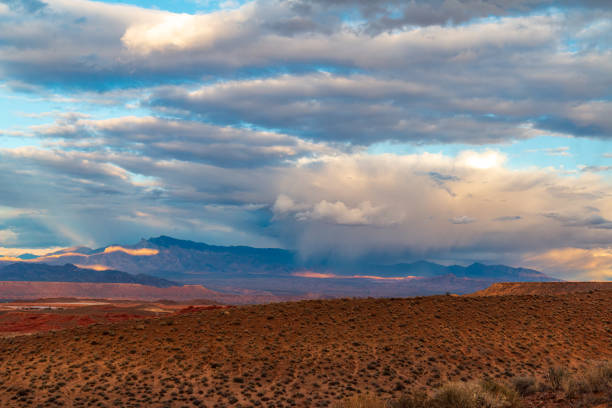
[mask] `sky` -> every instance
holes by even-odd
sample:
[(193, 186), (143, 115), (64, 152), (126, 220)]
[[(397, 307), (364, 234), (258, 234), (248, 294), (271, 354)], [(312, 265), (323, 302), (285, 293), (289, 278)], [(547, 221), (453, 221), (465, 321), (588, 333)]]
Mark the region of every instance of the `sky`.
[(160, 1), (0, 0), (0, 254), (42, 253), (56, 247), (125, 244), (161, 234), (215, 244), (290, 248), (306, 259), (377, 259), (388, 263), (428, 260), (446, 264), (480, 262), (532, 267), (560, 278), (574, 280), (612, 280), (612, 8), (610, 1), (484, 0), (262, 0), (240, 1), (171, 0)]

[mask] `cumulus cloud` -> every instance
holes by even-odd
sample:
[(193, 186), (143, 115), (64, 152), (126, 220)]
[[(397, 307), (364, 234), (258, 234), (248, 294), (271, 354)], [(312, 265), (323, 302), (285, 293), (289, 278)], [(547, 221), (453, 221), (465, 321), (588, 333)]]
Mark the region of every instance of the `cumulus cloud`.
[(363, 225), (386, 226), (393, 224), (399, 221), (391, 219), (385, 213), (385, 207), (375, 207), (368, 201), (361, 202), (356, 207), (349, 207), (345, 203), (340, 201), (330, 202), (323, 200), (312, 205), (297, 203), (285, 194), (280, 194), (274, 204), (273, 209), (277, 215), (284, 215), (292, 212), (296, 220), (304, 222), (315, 220), (319, 220), (339, 225)]
[[(280, 193), (273, 208), (278, 220), (278, 227), (306, 253), (328, 252), (332, 249), (347, 256), (375, 250), (406, 251), (414, 258), (442, 257), (452, 252), (455, 260), (465, 254), (496, 258), (504, 251), (507, 257), (537, 248), (543, 251), (559, 245), (605, 244), (610, 237), (606, 224), (592, 218), (583, 223), (559, 222), (559, 218), (543, 217), (542, 214), (561, 210), (568, 213), (581, 213), (586, 205), (597, 205), (604, 219), (612, 211), (606, 181), (587, 175), (577, 178), (566, 177), (549, 169), (511, 170), (504, 165), (504, 160), (487, 162), (492, 151), (479, 153), (465, 152), (453, 157), (437, 154), (409, 155), (341, 155), (301, 161), (297, 168), (289, 170), (279, 185)], [(430, 181), (431, 172), (449, 175), (443, 187)], [(314, 216), (317, 205), (323, 208), (318, 217)], [(445, 188), (450, 188), (455, 194), (449, 195)], [(355, 228), (354, 232), (348, 233), (345, 228)], [(383, 230), (376, 226), (387, 225)], [(502, 228), (499, 221), (506, 221)], [(378, 213), (373, 209), (384, 209)]]
[(170, 120), (148, 116), (144, 117), (127, 116), (101, 120), (92, 120), (77, 114), (61, 115), (55, 123), (31, 127), (35, 135), (56, 141), (53, 145), (64, 149), (85, 150), (102, 146), (118, 151), (129, 150), (149, 158), (208, 163), (224, 167), (251, 167), (277, 163), (304, 156), (326, 153), (330, 153), (332, 149), (325, 145), (306, 141), (297, 137), (275, 132), (217, 126), (198, 122)]
[[(144, 236), (162, 233), (223, 243), (297, 248), (305, 256), (359, 256), (375, 253), (389, 261), (409, 259), (480, 260), (515, 264), (527, 255), (537, 266), (554, 265), (554, 250), (575, 248), (574, 257), (587, 259), (597, 247), (606, 252), (611, 238), (612, 203), (606, 163), (582, 161), (582, 149), (531, 144), (548, 162), (579, 156), (584, 166), (561, 170), (539, 166), (523, 167), (498, 149), (540, 135), (608, 139), (612, 133), (609, 94), (612, 84), (610, 2), (525, 0), (385, 1), (339, 0), (258, 0), (226, 9), (192, 15), (84, 0), (0, 0), (0, 92), (25, 94), (32, 110), (22, 117), (32, 125), (0, 130), (12, 142), (0, 150), (1, 245), (41, 248), (57, 245), (125, 243)], [(398, 142), (413, 154), (376, 154), (379, 145), (399, 152)], [(33, 111), (44, 105), (64, 114)]]
[[(0, 40), (0, 73), (14, 84), (73, 89), (101, 89), (190, 83), (174, 87), (142, 92), (136, 99), (145, 99), (160, 112), (181, 112), (188, 117), (224, 125), (245, 124), (304, 137), (364, 144), (387, 140), (423, 143), (468, 143), (477, 144), (515, 140), (551, 131), (570, 135), (606, 138), (612, 133), (606, 90), (611, 87), (609, 45), (594, 47), (584, 32), (607, 15), (580, 7), (545, 11), (546, 1), (487, 2), (467, 1), (433, 3), (427, 2), (328, 2), (262, 0), (249, 2), (237, 8), (192, 15), (114, 4), (72, 0), (51, 0), (41, 13), (13, 13), (4, 20)], [(399, 15), (418, 20), (429, 13), (442, 13), (437, 17), (391, 26), (393, 30), (361, 30), (355, 22), (342, 17), (352, 8), (359, 11), (363, 23), (373, 27)], [(568, 38), (579, 51), (566, 52), (561, 39)], [(205, 85), (194, 89), (193, 82), (203, 78)], [(471, 23), (450, 26), (447, 21), (467, 21)], [(600, 31), (612, 32), (612, 26), (598, 25)], [(499, 19), (472, 19), (497, 14)], [(35, 1), (17, 3), (34, 7)], [(335, 74), (320, 74), (321, 68)]]
[[(612, 218), (609, 183), (593, 173), (568, 176), (551, 169), (515, 170), (507, 166), (506, 156), (496, 150), (465, 151), (452, 155), (426, 153), (399, 155), (341, 151), (330, 147), (272, 162), (265, 159), (249, 169), (222, 161), (200, 160), (193, 156), (173, 157), (174, 153), (153, 153), (142, 146), (162, 138), (145, 125), (158, 124), (168, 137), (203, 137), (205, 146), (210, 136), (170, 123), (149, 118), (123, 118), (117, 121), (92, 121), (88, 119), (74, 128), (55, 124), (48, 128), (37, 128), (51, 143), (48, 148), (17, 148), (0, 150), (0, 191), (10, 207), (41, 211), (37, 217), (7, 216), (0, 228), (13, 230), (29, 239), (15, 244), (29, 247), (35, 239), (51, 247), (50, 237), (64, 237), (65, 242), (82, 243), (94, 239), (101, 244), (126, 236), (166, 233), (202, 239), (202, 234), (230, 243), (266, 244), (298, 248), (303, 256), (362, 256), (369, 253), (386, 253), (389, 259), (476, 259), (515, 263), (525, 252), (546, 252), (558, 247), (606, 246), (612, 237), (608, 219)], [(52, 143), (99, 137), (109, 139), (82, 150)], [(228, 144), (238, 137), (253, 137), (247, 144), (255, 143), (259, 136), (229, 129)], [(264, 140), (281, 143), (292, 139), (282, 135), (263, 135)], [(597, 208), (596, 216), (578, 218), (586, 206)], [(45, 197), (54, 197), (55, 205)]]
[[(285, 75), (262, 79), (253, 79), (210, 84), (195, 90), (180, 87), (166, 88), (154, 92), (149, 103), (161, 112), (171, 112), (186, 116), (197, 115), (203, 120), (229, 125), (237, 125), (245, 122), (264, 128), (284, 129), (294, 134), (313, 138), (367, 144), (384, 140), (407, 141), (423, 143), (446, 143), (459, 142), (479, 144), (528, 138), (546, 132), (538, 129), (541, 115), (558, 112), (559, 117), (564, 117), (563, 108), (558, 102), (544, 101), (539, 105), (523, 101), (497, 101), (477, 98), (462, 94), (461, 85), (417, 79), (403, 80), (378, 79), (362, 75), (341, 76), (323, 73), (304, 75)], [(599, 135), (606, 135), (606, 127), (595, 132)], [(592, 114), (604, 116), (603, 112)], [(519, 108), (526, 103), (529, 107)]]
[(523, 259), (525, 263), (534, 267), (549, 271), (563, 278), (577, 280), (589, 280), (612, 281), (612, 248), (608, 247), (584, 248), (578, 248), (569, 247), (565, 248), (554, 249), (540, 254), (528, 255)]

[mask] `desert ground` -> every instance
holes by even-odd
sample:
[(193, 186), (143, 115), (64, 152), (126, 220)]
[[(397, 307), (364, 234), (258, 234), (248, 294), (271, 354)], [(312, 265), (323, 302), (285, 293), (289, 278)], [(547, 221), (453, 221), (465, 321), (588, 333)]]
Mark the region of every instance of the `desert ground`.
[(100, 299), (55, 298), (30, 301), (17, 301), (0, 303), (0, 337), (9, 337), (54, 331), (77, 327), (84, 327), (96, 324), (106, 324), (137, 319), (145, 319), (183, 313), (195, 310), (206, 310), (229, 307), (222, 305), (213, 305), (202, 302), (187, 302), (161, 301), (156, 302), (136, 301), (124, 301)]
[[(121, 307), (128, 318), (99, 320), (90, 325), (77, 324), (63, 330), (36, 332), (26, 336), (0, 338), (0, 407), (44, 406), (169, 407), (318, 407), (331, 406), (354, 395), (367, 394), (383, 399), (395, 398), (420, 390), (428, 392), (450, 381), (469, 381), (487, 377), (505, 383), (518, 376), (529, 376), (543, 382), (550, 367), (564, 367), (571, 371), (612, 359), (612, 290), (593, 290), (589, 292), (554, 296), (538, 295), (484, 296), (477, 297), (437, 296), (416, 298), (315, 300), (213, 309), (181, 305), (157, 305), (160, 310), (146, 311), (148, 306), (112, 306), (114, 314)], [(526, 406), (571, 407), (572, 402), (554, 393), (548, 393), (544, 400), (525, 400)], [(107, 305), (87, 305), (98, 313)], [(51, 311), (23, 311), (19, 313), (47, 314)], [(59, 315), (71, 316), (67, 306)]]

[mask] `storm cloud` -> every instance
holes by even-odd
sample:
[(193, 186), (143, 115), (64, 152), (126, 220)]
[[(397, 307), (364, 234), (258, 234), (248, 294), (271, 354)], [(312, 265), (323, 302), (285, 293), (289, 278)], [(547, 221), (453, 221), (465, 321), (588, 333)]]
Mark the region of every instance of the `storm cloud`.
[(390, 262), (425, 259), (452, 262), (488, 261), (530, 265), (564, 277), (572, 276), (568, 268), (553, 260), (558, 254), (587, 278), (608, 278), (608, 262), (592, 262), (600, 254), (610, 255), (612, 208), (609, 149), (600, 147), (612, 138), (612, 9), (606, 1), (488, 0), (385, 1), (345, 0), (256, 0), (201, 10), (192, 14), (88, 0), (0, 1), (0, 249), (128, 243), (144, 236), (164, 234), (216, 243), (294, 248), (304, 257), (360, 257), (378, 253)]

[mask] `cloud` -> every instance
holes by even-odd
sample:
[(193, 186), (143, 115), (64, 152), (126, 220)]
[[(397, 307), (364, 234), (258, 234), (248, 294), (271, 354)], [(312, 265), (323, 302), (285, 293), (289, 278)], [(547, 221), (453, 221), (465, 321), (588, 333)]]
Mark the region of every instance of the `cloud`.
[(601, 229), (612, 229), (612, 221), (605, 218), (598, 214), (594, 214), (586, 216), (580, 215), (561, 215), (557, 213), (549, 213), (547, 214), (542, 214), (546, 217), (561, 222), (564, 226), (573, 227), (583, 227)]
[(570, 0), (558, 2), (547, 0), (458, 0), (454, 1), (434, 0), (418, 0), (412, 1), (388, 0), (373, 2), (365, 0), (299, 0), (298, 2), (303, 8), (314, 5), (325, 9), (340, 10), (344, 11), (357, 9), (360, 14), (359, 26), (371, 33), (400, 29), (410, 26), (417, 26), (461, 24), (477, 18), (508, 15), (531, 12), (551, 6), (579, 7), (601, 9), (610, 9), (610, 3), (605, 1), (580, 1)]
[(477, 221), (476, 220), (475, 218), (464, 215), (463, 216), (459, 216), (451, 218), (449, 221), (453, 224), (469, 224)]
[(0, 0), (0, 5), (4, 4), (10, 9), (16, 12), (34, 13), (39, 11), (47, 7), (47, 3), (37, 0)]
[(155, 51), (197, 49), (201, 51), (211, 49), (215, 44), (226, 43), (234, 37), (244, 37), (244, 27), (249, 25), (249, 19), (253, 18), (255, 9), (252, 3), (237, 9), (197, 15), (166, 13), (155, 13), (150, 20), (129, 26), (120, 40), (130, 51), (145, 55), (150, 54)]
[(15, 232), (9, 229), (4, 229), (0, 230), (0, 245), (9, 245), (17, 241), (18, 236)]
[(511, 221), (517, 221), (522, 219), (522, 217), (520, 216), (502, 216), (494, 219), (494, 221), (506, 222)]
[(527, 125), (532, 115), (537, 114), (537, 109), (526, 116), (509, 120), (503, 114), (497, 118), (485, 116), (485, 112), (496, 112), (495, 104), (491, 102), (486, 110), (465, 104), (459, 108), (461, 96), (450, 94), (449, 89), (458, 89), (450, 84), (446, 86), (422, 85), (417, 82), (379, 79), (361, 75), (341, 76), (323, 73), (304, 75), (285, 75), (263, 79), (243, 80), (212, 84), (190, 91), (181, 87), (163, 88), (154, 93), (149, 103), (157, 110), (192, 117), (195, 113), (201, 120), (228, 125), (238, 125), (245, 122), (263, 128), (282, 129), (289, 133), (316, 139), (364, 144), (387, 140), (427, 143), (446, 143), (459, 142), (479, 144), (526, 138), (536, 135), (538, 131)]
[[(266, 161), (248, 168), (219, 161), (203, 161), (193, 156), (152, 155), (144, 146), (158, 140), (154, 125), (161, 125), (160, 135), (185, 139), (199, 134), (189, 126), (185, 128), (164, 121), (123, 119), (115, 121), (93, 121), (78, 125), (75, 132), (65, 125), (38, 129), (50, 142), (108, 138), (106, 142), (81, 150), (71, 147), (3, 149), (0, 153), (0, 192), (11, 208), (30, 208), (37, 216), (7, 213), (0, 229), (10, 229), (18, 234), (16, 247), (47, 246), (52, 242), (107, 244), (111, 242), (128, 243), (143, 236), (165, 233), (201, 240), (216, 238), (217, 242), (253, 244), (297, 248), (304, 257), (337, 256), (359, 257), (368, 254), (384, 254), (388, 260), (417, 259), (487, 260), (512, 263), (525, 253), (564, 247), (603, 246), (610, 242), (612, 230), (606, 227), (612, 213), (608, 182), (591, 173), (568, 176), (550, 169), (516, 170), (507, 166), (505, 155), (493, 150), (459, 152), (455, 155), (425, 153), (399, 155), (337, 150), (328, 145), (317, 153), (289, 157), (284, 161)], [(597, 217), (550, 216), (550, 214), (582, 214), (587, 206), (598, 207)], [(230, 129), (227, 143), (232, 144), (235, 137), (252, 137)], [(267, 135), (275, 143), (288, 140), (286, 136)]]
[[(612, 84), (608, 73), (612, 68), (606, 46), (593, 47), (594, 40), (585, 31), (607, 15), (580, 7), (548, 9), (549, 1), (488, 2), (474, 1), (438, 2), (385, 2), (374, 5), (361, 2), (278, 2), (274, 0), (253, 1), (233, 9), (190, 15), (116, 4), (70, 0), (54, 0), (38, 14), (11, 13), (3, 22), (4, 31), (0, 32), (0, 73), (14, 85), (74, 91), (137, 88), (135, 106), (154, 106), (160, 114), (180, 112), (187, 119), (232, 126), (246, 125), (312, 139), (338, 141), (361, 145), (386, 140), (420, 143), (494, 143), (520, 139), (551, 131), (578, 136), (608, 138), (612, 129), (606, 91)], [(581, 51), (565, 52), (563, 41), (565, 37)], [(612, 31), (612, 27), (599, 24), (597, 30)], [(358, 11), (358, 22), (347, 17)], [(496, 15), (500, 18), (475, 18)], [(453, 25), (445, 22), (470, 22)]]
[[(297, 167), (288, 170), (278, 186), (280, 193), (273, 208), (276, 226), (285, 240), (306, 254), (325, 254), (330, 251), (347, 256), (357, 256), (366, 252), (403, 253), (412, 259), (451, 257), (457, 259), (463, 256), (499, 259), (502, 252), (510, 259), (517, 254), (537, 248), (544, 250), (563, 245), (590, 245), (606, 243), (612, 233), (593, 217), (581, 224), (561, 222), (556, 218), (542, 217), (543, 209), (552, 207), (570, 213), (579, 213), (588, 205), (598, 205), (603, 218), (612, 214), (607, 184), (604, 180), (588, 177), (570, 178), (546, 169), (510, 170), (501, 159), (493, 167), (471, 165), (465, 158), (486, 159), (490, 153), (485, 151), (478, 156), (473, 151), (451, 156), (429, 154), (417, 155), (341, 155), (301, 161)], [(452, 176), (445, 183), (456, 195), (449, 195), (445, 188), (431, 182), (430, 172)], [(385, 209), (365, 222), (361, 204), (369, 200), (368, 209)], [(325, 218), (313, 216), (312, 210), (324, 202)], [(336, 214), (352, 214), (354, 223), (349, 223)], [(461, 224), (459, 228), (449, 228), (449, 221)], [(351, 233), (346, 232), (347, 226), (356, 230)], [(386, 228), (378, 228), (387, 220)], [(502, 229), (499, 221), (506, 221)]]
[(293, 277), (294, 276), (305, 278), (320, 279), (367, 279), (375, 281), (400, 281), (407, 280), (420, 279), (420, 277), (414, 276), (388, 277), (384, 277), (368, 275), (340, 275), (328, 273), (322, 273), (307, 271), (303, 272), (297, 272), (293, 273)]
[(216, 126), (199, 122), (170, 120), (148, 116), (144, 117), (127, 116), (101, 120), (92, 120), (73, 114), (63, 116), (53, 124), (41, 125), (32, 128), (36, 136), (58, 140), (53, 145), (64, 149), (87, 150), (101, 146), (118, 151), (129, 150), (149, 158), (208, 163), (224, 167), (250, 167), (281, 163), (285, 160), (323, 153), (328, 153), (332, 150), (325, 145), (308, 142), (297, 137), (270, 131), (259, 131), (222, 126)]
[(121, 252), (134, 256), (150, 256), (157, 255), (160, 251), (156, 249), (146, 248), (134, 249), (126, 248), (119, 246), (110, 246), (104, 249), (104, 253)]
[[(454, 262), (479, 260), (513, 264), (527, 254), (543, 254), (561, 248), (608, 248), (612, 213), (608, 165), (591, 165), (563, 171), (537, 165), (543, 155), (569, 155), (569, 148), (542, 149), (529, 157), (530, 167), (519, 167), (516, 158), (499, 151), (512, 143), (543, 135), (583, 138), (584, 149), (571, 148), (578, 162), (599, 163), (584, 158), (592, 138), (609, 139), (611, 134), (609, 90), (612, 86), (610, 2), (554, 2), (543, 0), (370, 1), (360, 0), (258, 0), (209, 13), (185, 14), (86, 0), (0, 1), (0, 91), (10, 97), (9, 108), (28, 110), (0, 131), (11, 142), (0, 150), (0, 230), (14, 233), (6, 247), (45, 247), (68, 244), (127, 244), (143, 236), (165, 234), (220, 243), (297, 248), (304, 257), (366, 256), (371, 253), (392, 260), (440, 259)], [(375, 154), (381, 145), (386, 150), (410, 154)]]
[(556, 148), (550, 148), (544, 149), (547, 155), (554, 156), (571, 156), (570, 150), (569, 147), (560, 147)]
[(557, 276), (572, 279), (594, 280), (605, 281), (612, 281), (612, 248), (607, 247), (589, 248), (575, 248), (569, 247), (567, 248), (554, 249), (540, 254), (527, 255), (524, 259), (525, 263), (534, 267), (550, 271)]
[(601, 172), (612, 171), (612, 166), (585, 166), (581, 168), (581, 171), (586, 172)]

